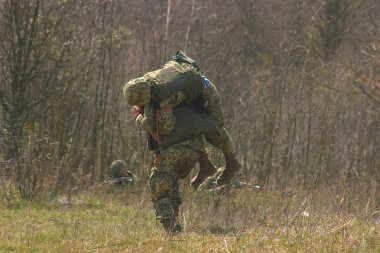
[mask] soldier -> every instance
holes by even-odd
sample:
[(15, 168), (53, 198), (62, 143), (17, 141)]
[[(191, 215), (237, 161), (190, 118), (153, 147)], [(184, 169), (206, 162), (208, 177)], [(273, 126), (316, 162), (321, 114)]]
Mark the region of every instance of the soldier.
[(179, 206), (182, 202), (179, 195), (177, 179), (183, 178), (187, 176), (196, 162), (200, 162), (200, 170), (198, 174), (192, 181), (192, 186), (197, 187), (206, 178), (215, 173), (216, 169), (208, 159), (204, 149), (203, 134), (210, 143), (221, 148), (226, 157), (226, 166), (229, 172), (218, 178), (220, 185), (228, 182), (238, 170), (240, 166), (235, 157), (230, 138), (223, 126), (223, 116), (220, 109), (220, 100), (215, 87), (206, 79), (200, 75), (190, 61), (181, 62), (183, 58), (168, 62), (161, 70), (148, 73), (144, 77), (131, 80), (125, 86), (123, 92), (125, 98), (130, 105), (134, 105), (132, 114), (138, 124), (145, 130), (150, 133), (150, 148), (156, 153), (150, 179), (151, 197), (156, 213), (156, 217), (168, 232), (179, 232), (181, 228), (178, 222), (178, 212)]
[[(172, 119), (170, 120), (175, 122), (175, 118), (172, 114), (172, 110), (181, 104), (192, 103), (212, 117), (218, 124), (219, 132), (210, 132), (204, 135), (207, 142), (222, 150), (226, 162), (226, 166), (224, 170), (217, 180), (217, 185), (223, 185), (228, 183), (235, 177), (241, 166), (237, 160), (230, 136), (224, 127), (224, 118), (221, 109), (219, 94), (215, 86), (206, 78), (200, 74), (198, 65), (191, 59), (179, 50), (170, 62), (166, 63), (161, 69), (146, 74), (141, 78), (137, 78), (130, 81), (124, 86), (124, 95), (130, 105), (145, 106), (152, 103), (166, 113), (163, 117)], [(216, 172), (216, 168), (209, 161), (205, 155), (201, 155), (200, 160), (200, 170), (197, 176), (192, 180), (191, 185), (196, 188), (209, 176)], [(136, 97), (138, 101), (135, 101)]]
[[(168, 106), (169, 101), (173, 100), (172, 95), (168, 100), (164, 100), (165, 106), (160, 107), (163, 109), (158, 110), (159, 114), (158, 120), (158, 127), (154, 126), (157, 124), (155, 121), (156, 116), (155, 113), (155, 109), (149, 104), (143, 108), (138, 106), (134, 106), (132, 110), (132, 114), (134, 115), (136, 123), (142, 127), (145, 131), (151, 133), (151, 138), (147, 141), (153, 142), (157, 142), (153, 139), (160, 137), (164, 138), (170, 134), (173, 130), (177, 122), (173, 112), (173, 107)], [(198, 161), (199, 165), (199, 172), (190, 183), (192, 187), (197, 188), (200, 184), (205, 179), (216, 172), (216, 168), (208, 158), (206, 153), (202, 152)], [(155, 155), (156, 159), (159, 156)]]
[(118, 185), (122, 185), (124, 181), (125, 184), (133, 183), (136, 178), (136, 177), (131, 171), (127, 169), (127, 165), (125, 161), (123, 160), (116, 160), (111, 163), (110, 168), (109, 176), (108, 180), (104, 180), (108, 183), (109, 182)]
[[(156, 217), (162, 224), (165, 230), (169, 233), (178, 233), (182, 230), (178, 220), (179, 207), (182, 203), (178, 187), (178, 179), (182, 179), (186, 177), (194, 166), (200, 159), (201, 155), (207, 157), (205, 154), (203, 137), (200, 133), (178, 142), (174, 141), (164, 137), (177, 136), (174, 130), (175, 126), (181, 128), (178, 124), (182, 119), (176, 117), (166, 109), (161, 109), (157, 110), (157, 120), (155, 123), (151, 114), (153, 110), (150, 105), (146, 105), (143, 110), (139, 107), (133, 107), (132, 112), (133, 117), (136, 121), (143, 129), (152, 134), (155, 140), (159, 140), (158, 136), (164, 140), (158, 150), (154, 150), (155, 156), (150, 178), (151, 199), (155, 210)], [(134, 100), (134, 94), (128, 94), (126, 101), (141, 105), (138, 100)], [(188, 107), (186, 110), (191, 113)], [(207, 122), (207, 117), (203, 119)], [(217, 127), (215, 122), (215, 127), (216, 131)]]
[(126, 176), (127, 164), (122, 160), (116, 160), (112, 162), (110, 166), (110, 174), (111, 178), (120, 178)]

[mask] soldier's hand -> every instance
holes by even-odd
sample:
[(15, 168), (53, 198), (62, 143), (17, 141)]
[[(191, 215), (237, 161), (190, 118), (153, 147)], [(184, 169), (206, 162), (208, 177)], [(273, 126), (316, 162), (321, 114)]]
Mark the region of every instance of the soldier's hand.
[(132, 111), (132, 115), (134, 119), (136, 119), (138, 115), (142, 114), (143, 110), (143, 108), (139, 106), (133, 106)]

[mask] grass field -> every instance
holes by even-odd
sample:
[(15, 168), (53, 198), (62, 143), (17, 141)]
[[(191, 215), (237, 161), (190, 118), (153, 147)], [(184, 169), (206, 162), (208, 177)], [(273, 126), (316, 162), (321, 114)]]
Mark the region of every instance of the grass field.
[(254, 189), (237, 189), (228, 194), (221, 196), (213, 192), (197, 192), (182, 185), (182, 193), (184, 197), (184, 204), (181, 210), (181, 222), (185, 232), (176, 236), (167, 236), (155, 219), (146, 185), (124, 186), (101, 185), (73, 194), (70, 198), (66, 196), (30, 202), (16, 198), (9, 202), (0, 202), (0, 252), (184, 252), (380, 252), (380, 216), (378, 210), (365, 210), (365, 206), (360, 205), (360, 196), (351, 199), (349, 205), (343, 196), (330, 194), (332, 189), (320, 190), (306, 194), (301, 190), (294, 192), (261, 191)]

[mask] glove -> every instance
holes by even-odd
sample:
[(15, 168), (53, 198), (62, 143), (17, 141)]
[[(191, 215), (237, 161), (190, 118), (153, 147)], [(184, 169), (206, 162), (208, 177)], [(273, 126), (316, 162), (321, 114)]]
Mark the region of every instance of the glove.
[(142, 114), (143, 108), (144, 107), (137, 106), (133, 106), (132, 111), (132, 116), (135, 120), (136, 119), (138, 115)]

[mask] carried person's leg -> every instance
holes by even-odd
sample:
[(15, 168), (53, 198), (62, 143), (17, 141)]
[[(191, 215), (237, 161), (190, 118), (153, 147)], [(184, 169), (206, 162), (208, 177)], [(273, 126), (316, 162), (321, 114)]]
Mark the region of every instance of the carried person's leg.
[(217, 185), (223, 185), (228, 183), (236, 177), (238, 173), (241, 168), (241, 166), (236, 157), (236, 154), (233, 147), (230, 135), (228, 133), (223, 127), (219, 134), (212, 133), (205, 136), (206, 141), (212, 145), (218, 148), (222, 151), (225, 158), (226, 166), (224, 170), (217, 180)]
[(195, 177), (191, 180), (190, 185), (195, 189), (197, 189), (204, 181), (204, 180), (210, 176), (212, 176), (217, 170), (216, 168), (208, 158), (206, 153), (202, 152), (200, 156), (199, 163), (199, 171)]

